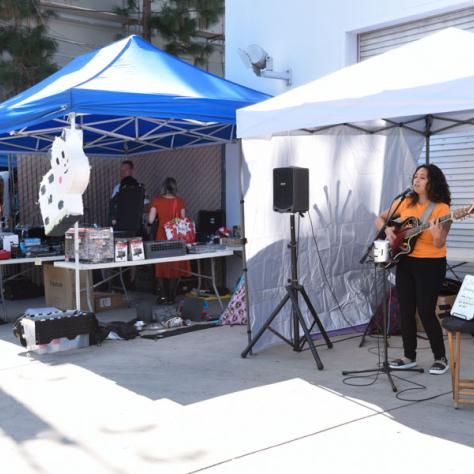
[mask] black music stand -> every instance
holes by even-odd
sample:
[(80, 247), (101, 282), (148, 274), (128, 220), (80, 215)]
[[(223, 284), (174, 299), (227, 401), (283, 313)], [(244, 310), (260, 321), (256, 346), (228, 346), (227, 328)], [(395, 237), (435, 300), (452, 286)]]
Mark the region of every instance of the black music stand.
[[(320, 371), (324, 368), (317, 351), (299, 305), (298, 298), (299, 292), (304, 300), (328, 347), (332, 348), (333, 346), (309, 298), (303, 285), (298, 284), (297, 267), (297, 244), (295, 230), (295, 220), (294, 213), (291, 213), (290, 218), (291, 239), (288, 246), (291, 251), (291, 276), (286, 287), (286, 294), (279, 303), (252, 340), (242, 353), (241, 356), (245, 358), (262, 335), (267, 329), (277, 336), (289, 345), (292, 346), (294, 351), (301, 352), (305, 342), (307, 342), (317, 366)], [(292, 340), (288, 339), (275, 330), (270, 326), (272, 322), (290, 299), (292, 306), (292, 312), (293, 334)], [(299, 337), (299, 327), (303, 328), (304, 336)]]

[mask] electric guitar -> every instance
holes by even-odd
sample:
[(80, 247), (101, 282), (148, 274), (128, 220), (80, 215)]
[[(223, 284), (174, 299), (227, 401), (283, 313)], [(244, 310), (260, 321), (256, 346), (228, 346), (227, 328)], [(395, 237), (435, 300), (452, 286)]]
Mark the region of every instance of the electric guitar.
[[(426, 223), (422, 224), (418, 218), (414, 217), (410, 217), (399, 223), (394, 222), (396, 239), (390, 243), (390, 259), (382, 265), (386, 268), (389, 268), (397, 264), (402, 256), (410, 254), (413, 250), (417, 239), (421, 233), (430, 227), (430, 223)], [(439, 218), (439, 223), (465, 219), (474, 213), (474, 202), (469, 206), (464, 208), (460, 208), (450, 213)]]

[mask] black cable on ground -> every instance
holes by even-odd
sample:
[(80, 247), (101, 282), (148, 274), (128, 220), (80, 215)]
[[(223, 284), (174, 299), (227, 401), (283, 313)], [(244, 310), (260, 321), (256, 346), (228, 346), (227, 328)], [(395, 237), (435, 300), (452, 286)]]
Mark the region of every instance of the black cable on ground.
[[(369, 353), (378, 356), (378, 361), (376, 365), (380, 368), (373, 375), (354, 375), (343, 378), (342, 382), (346, 385), (358, 387), (371, 386), (378, 380), (380, 374), (384, 373), (381, 367), (380, 336), (377, 340), (377, 351), (376, 354), (373, 347), (366, 349)], [(395, 398), (401, 401), (412, 402), (420, 402), (427, 401), (452, 393), (452, 391), (450, 391), (424, 398), (416, 399), (408, 398), (404, 398), (400, 395), (415, 390), (425, 390), (428, 388), (422, 384), (404, 378), (391, 372), (392, 377), (412, 385), (414, 386), (396, 392)], [(348, 380), (358, 379), (362, 380), (371, 379), (369, 383), (349, 383)], [(426, 350), (430, 348), (422, 348), (418, 350)], [(401, 373), (401, 370), (396, 372)]]

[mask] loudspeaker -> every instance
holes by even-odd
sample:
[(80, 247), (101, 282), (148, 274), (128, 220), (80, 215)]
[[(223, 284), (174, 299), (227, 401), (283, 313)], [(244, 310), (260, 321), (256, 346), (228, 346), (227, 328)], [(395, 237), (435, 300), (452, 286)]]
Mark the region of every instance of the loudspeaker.
[(145, 191), (143, 186), (139, 185), (122, 185), (117, 193), (111, 201), (111, 217), (116, 219), (116, 223), (114, 226), (114, 231), (125, 232), (121, 236), (134, 237), (142, 235), (142, 224), (144, 204), (144, 195)]
[(200, 210), (198, 214), (197, 230), (198, 234), (198, 241), (206, 241), (208, 236), (216, 233), (219, 228), (225, 226), (225, 220), (224, 211), (222, 210), (209, 211), (205, 210)]
[(297, 167), (288, 167), (284, 168), (273, 168), (273, 208), (275, 212), (288, 213), (307, 212), (309, 208), (309, 169)]

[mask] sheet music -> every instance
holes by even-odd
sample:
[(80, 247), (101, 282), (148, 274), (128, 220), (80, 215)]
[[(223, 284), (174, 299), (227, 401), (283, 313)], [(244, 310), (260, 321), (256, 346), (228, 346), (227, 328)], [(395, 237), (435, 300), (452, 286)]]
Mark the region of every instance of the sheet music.
[(474, 318), (474, 275), (466, 275), (463, 282), (460, 290), (457, 296), (451, 312), (452, 315), (463, 319), (470, 320)]

